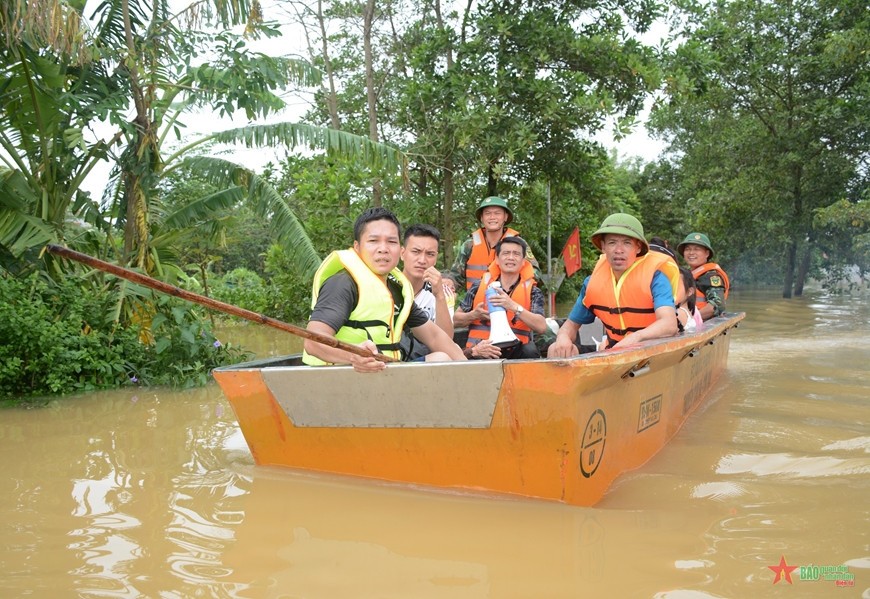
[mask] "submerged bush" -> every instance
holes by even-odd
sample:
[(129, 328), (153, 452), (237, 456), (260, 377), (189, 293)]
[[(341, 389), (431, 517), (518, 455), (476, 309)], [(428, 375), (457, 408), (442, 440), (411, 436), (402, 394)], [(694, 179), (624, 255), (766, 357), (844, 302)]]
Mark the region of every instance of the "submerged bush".
[[(0, 278), (0, 399), (75, 392), (128, 385), (168, 385), (184, 387), (205, 384), (212, 368), (240, 361), (246, 357), (240, 349), (220, 343), (210, 331), (195, 306), (167, 296), (160, 297), (145, 306), (144, 312), (149, 314), (151, 337), (143, 333), (141, 326), (120, 327), (113, 319), (117, 302), (116, 293), (81, 286), (73, 279), (51, 284), (34, 274), (26, 279)], [(149, 338), (150, 343), (142, 343), (141, 338)]]
[(268, 314), (280, 320), (287, 322), (306, 323), (310, 314), (311, 305), (312, 276), (301, 272), (297, 262), (291, 259), (280, 246), (275, 245), (270, 248), (266, 258), (266, 270), (270, 284), (268, 288), (269, 296)]
[(210, 279), (210, 294), (214, 299), (289, 323), (306, 323), (311, 310), (311, 293), (312, 277), (300, 272), (298, 263), (288, 256), (280, 246), (274, 245), (269, 248), (266, 259), (266, 281), (254, 272), (243, 268), (238, 268), (222, 276)]
[(263, 313), (267, 311), (269, 304), (268, 292), (264, 281), (254, 272), (244, 268), (238, 268), (220, 277), (211, 280), (211, 295), (217, 300), (250, 310), (259, 313)]

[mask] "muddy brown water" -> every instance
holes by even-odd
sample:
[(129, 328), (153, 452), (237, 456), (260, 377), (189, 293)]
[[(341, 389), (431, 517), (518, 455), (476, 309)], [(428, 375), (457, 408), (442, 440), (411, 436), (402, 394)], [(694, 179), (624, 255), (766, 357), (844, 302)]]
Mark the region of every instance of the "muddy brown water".
[[(64, 397), (44, 408), (0, 410), (0, 532), (0, 597), (89, 597), (498, 598), (645, 597), (686, 599), (720, 597), (870, 597), (870, 304), (867, 297), (842, 298), (814, 291), (799, 299), (782, 300), (774, 290), (735, 291), (728, 307), (748, 314), (732, 338), (728, 369), (704, 409), (697, 411), (668, 446), (642, 468), (621, 478), (595, 508), (430, 491), (254, 465), (229, 406), (216, 384), (190, 391), (142, 388)], [(263, 356), (298, 351), (298, 344), (280, 331), (241, 325), (222, 330), (223, 339), (247, 344)]]

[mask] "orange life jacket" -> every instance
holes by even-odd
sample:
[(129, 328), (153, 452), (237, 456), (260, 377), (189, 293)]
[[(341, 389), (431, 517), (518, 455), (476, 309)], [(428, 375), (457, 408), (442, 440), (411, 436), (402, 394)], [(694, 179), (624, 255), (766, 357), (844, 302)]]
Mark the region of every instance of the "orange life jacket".
[(599, 259), (587, 285), (583, 304), (603, 322), (608, 341), (607, 347), (611, 347), (631, 332), (642, 330), (655, 322), (656, 318), (651, 286), (655, 272), (662, 272), (671, 281), (672, 293), (676, 288), (679, 272), (673, 260), (666, 255), (658, 252), (650, 252), (637, 259), (622, 275), (618, 281), (615, 280), (611, 269), (604, 255)]
[[(494, 261), (496, 257), (494, 247), (490, 247), (487, 241), (484, 229), (480, 228), (472, 233), (472, 251), (466, 265), (466, 287), (468, 291), (472, 286), (479, 283), (483, 275)], [(506, 228), (501, 237), (500, 240), (507, 236), (519, 236), (518, 232), (510, 228)]]
[[(692, 270), (692, 275), (696, 282), (706, 273), (712, 271), (717, 271), (721, 276), (724, 283), (724, 298), (727, 300), (730, 288), (730, 282), (724, 270), (717, 263), (708, 262)], [(696, 285), (696, 306), (698, 310), (707, 305), (705, 292)]]
[[(535, 284), (534, 277), (534, 270), (529, 260), (524, 260), (519, 274), (520, 279), (510, 294), (511, 298), (526, 310), (531, 310), (531, 293)], [(490, 282), (498, 280), (501, 273), (497, 262), (493, 262), (484, 275), (475, 295), (472, 306), (477, 306), (480, 302), (485, 302), (486, 290)], [(479, 319), (470, 323), (466, 347), (471, 347), (481, 341), (489, 338), (490, 332), (490, 325), (484, 323)], [(513, 332), (523, 344), (528, 343), (531, 338), (531, 328), (516, 317), (515, 312), (506, 310), (507, 319)]]

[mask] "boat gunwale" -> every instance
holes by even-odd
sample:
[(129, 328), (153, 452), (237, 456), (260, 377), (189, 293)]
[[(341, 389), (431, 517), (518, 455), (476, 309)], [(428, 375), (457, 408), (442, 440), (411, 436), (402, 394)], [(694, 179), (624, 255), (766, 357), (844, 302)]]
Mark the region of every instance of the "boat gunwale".
[[(723, 313), (724, 314), (704, 322), (703, 330), (690, 333), (683, 333), (670, 337), (660, 338), (623, 348), (584, 353), (568, 358), (538, 358), (518, 360), (493, 360), (505, 365), (510, 364), (538, 363), (571, 366), (592, 362), (603, 361), (610, 363), (620, 362), (638, 364), (640, 360), (646, 357), (675, 352), (694, 345), (693, 351), (710, 343), (718, 336), (727, 334), (730, 329), (736, 328), (745, 317), (745, 312)], [(297, 359), (302, 355), (298, 353), (286, 355), (266, 357), (213, 369), (214, 373), (234, 372), (248, 370), (274, 369), (291, 370), (312, 368), (308, 365), (286, 364)], [(461, 362), (400, 362), (388, 365), (390, 368), (401, 367), (461, 367), (465, 365)], [(346, 369), (352, 366), (343, 364), (342, 365), (320, 366), (316, 368), (326, 371), (338, 368)], [(655, 351), (658, 347), (665, 351)], [(479, 360), (469, 360), (471, 364)]]

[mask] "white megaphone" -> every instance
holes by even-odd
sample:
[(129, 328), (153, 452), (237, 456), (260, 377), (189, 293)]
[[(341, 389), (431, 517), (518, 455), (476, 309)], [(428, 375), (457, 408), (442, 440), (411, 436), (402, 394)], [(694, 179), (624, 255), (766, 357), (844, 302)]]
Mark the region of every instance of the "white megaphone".
[(505, 309), (501, 306), (495, 305), (490, 300), (498, 294), (497, 289), (501, 288), (500, 282), (496, 281), (488, 286), (486, 290), (486, 298), (490, 321), (490, 332), (489, 339), (492, 344), (502, 348), (510, 347), (520, 343), (510, 326)]

